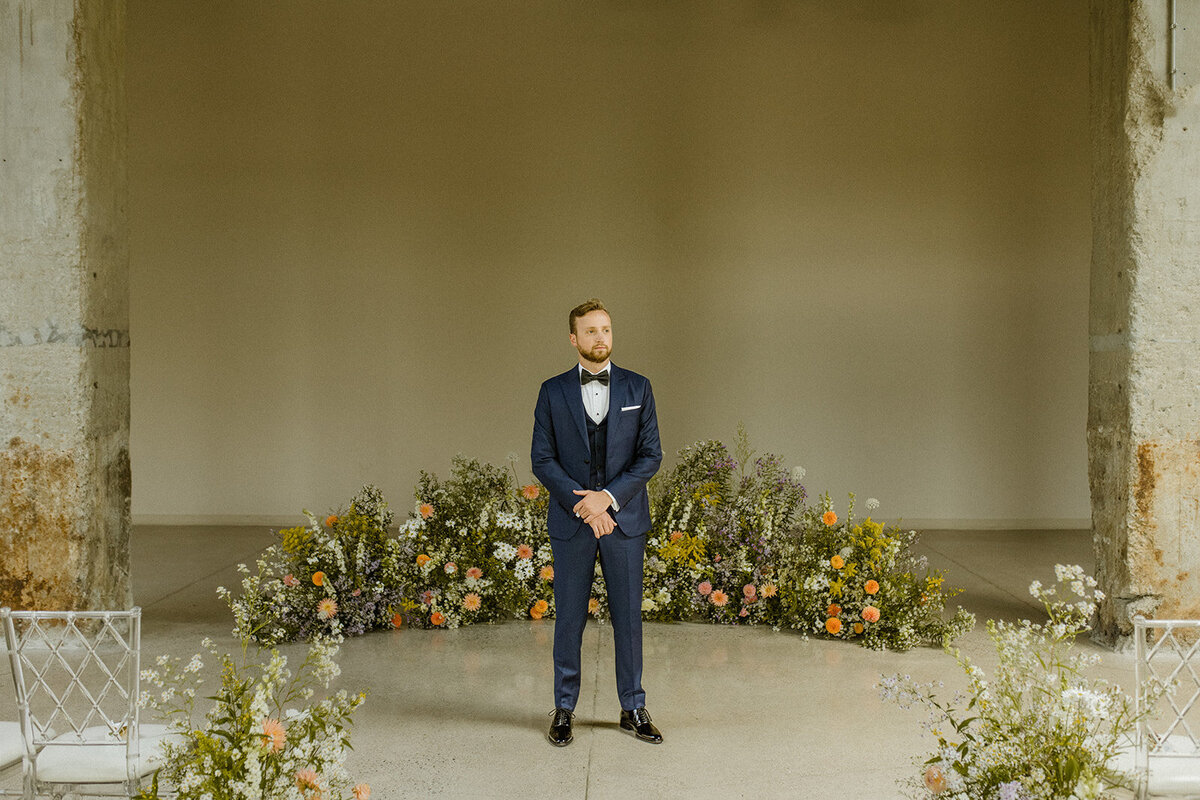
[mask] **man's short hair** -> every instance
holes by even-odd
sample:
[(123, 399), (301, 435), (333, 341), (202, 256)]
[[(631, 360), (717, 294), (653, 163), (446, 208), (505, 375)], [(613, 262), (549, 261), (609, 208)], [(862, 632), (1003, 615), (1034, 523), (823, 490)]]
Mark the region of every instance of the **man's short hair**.
[(572, 309), (569, 315), (569, 332), (573, 334), (576, 333), (576, 319), (594, 311), (602, 311), (611, 316), (602, 301), (596, 298), (592, 298)]

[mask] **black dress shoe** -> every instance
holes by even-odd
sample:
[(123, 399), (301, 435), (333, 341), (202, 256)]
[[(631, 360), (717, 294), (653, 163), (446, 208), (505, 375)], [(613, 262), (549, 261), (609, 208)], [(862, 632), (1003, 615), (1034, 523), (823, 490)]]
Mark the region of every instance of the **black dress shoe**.
[(632, 710), (622, 710), (620, 718), (620, 728), (630, 732), (641, 740), (656, 744), (662, 743), (662, 735), (652, 722), (650, 716), (643, 706)]
[(572, 726), (573, 712), (565, 708), (556, 708), (552, 713), (553, 719), (548, 732), (548, 738), (551, 743), (560, 747), (570, 744), (573, 739)]

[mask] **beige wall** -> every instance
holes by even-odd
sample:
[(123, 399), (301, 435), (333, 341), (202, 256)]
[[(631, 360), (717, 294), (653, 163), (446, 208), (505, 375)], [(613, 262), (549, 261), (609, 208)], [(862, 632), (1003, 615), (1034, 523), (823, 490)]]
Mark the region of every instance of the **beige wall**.
[(906, 0), (871, 2), (275, 2), (181, 3), (129, 0), (134, 519), (281, 520), (341, 503), (363, 482), (377, 483), (403, 515), (419, 468), (445, 472), (455, 452), (499, 463), (513, 451), (524, 479), (537, 383), (571, 364), (565, 311), (589, 295), (601, 295), (614, 311), (616, 361), (653, 379), (666, 451), (710, 436), (729, 440), (742, 419), (756, 444), (808, 469), (809, 493), (853, 491), (882, 500), (881, 514), (929, 526), (1086, 526), (1087, 285), (1090, 242), (1086, 2)]

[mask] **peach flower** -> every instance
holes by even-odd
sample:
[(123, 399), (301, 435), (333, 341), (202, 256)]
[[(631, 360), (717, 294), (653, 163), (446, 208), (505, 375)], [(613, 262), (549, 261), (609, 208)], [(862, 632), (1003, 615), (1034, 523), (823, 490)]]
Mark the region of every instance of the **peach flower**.
[(762, 585), (760, 592), (762, 597), (767, 598), (776, 596), (777, 592), (777, 587), (771, 583), (767, 583)]
[(827, 526), (834, 526), (837, 522), (838, 518), (835, 512), (831, 510), (828, 510), (822, 516), (822, 522)]
[(264, 745), (270, 752), (276, 753), (283, 749), (286, 741), (286, 733), (285, 729), (279, 720), (267, 717), (263, 720), (262, 725)]
[(517, 557), (523, 560), (527, 560), (532, 558), (534, 554), (532, 547), (527, 544), (520, 544), (517, 548)]
[(835, 569), (839, 570), (843, 568), (845, 564), (844, 559), (839, 555), (834, 555), (830, 560), (830, 565)]
[(444, 615), (440, 612), (434, 612), (430, 615), (430, 623), (435, 626), (442, 626), (445, 621)]
[(757, 588), (752, 584), (746, 584), (743, 588), (743, 594), (747, 600), (754, 600), (757, 595)]
[(323, 620), (328, 620), (337, 614), (338, 608), (336, 601), (327, 597), (320, 600), (317, 604), (318, 617)]
[(711, 583), (707, 581), (703, 581), (698, 585), (697, 589), (700, 594), (706, 596), (712, 593), (713, 589)]
[(674, 531), (669, 535), (669, 540), (673, 542), (676, 541), (684, 536), (684, 533), (680, 531)]
[(739, 617), (747, 617), (749, 613), (747, 609), (744, 607), (740, 609), (739, 613)]
[(546, 565), (541, 568), (539, 575), (540, 579), (544, 581), (553, 581), (554, 577), (554, 570), (552, 565)]
[(532, 619), (540, 621), (547, 612), (549, 607), (547, 601), (543, 599), (538, 599), (530, 609), (530, 615)]
[(477, 567), (470, 567), (466, 572), (466, 576), (473, 579), (477, 580), (481, 578), (483, 574), (482, 570)]
[(924, 782), (926, 787), (934, 794), (938, 794), (946, 790), (948, 784), (944, 773), (942, 769), (935, 765), (930, 765), (924, 773)]
[(422, 503), (419, 507), (419, 512), (422, 518), (427, 520), (433, 516), (434, 512), (434, 508), (432, 504), (426, 503)]
[(437, 592), (432, 589), (427, 589), (422, 592), (419, 597), (422, 604), (427, 605), (432, 604), (433, 600), (436, 596)]
[(392, 615), (391, 622), (393, 628), (398, 628), (402, 627), (403, 623), (403, 617), (401, 613), (397, 612)]
[(852, 627), (854, 634), (858, 635), (864, 633), (864, 624), (857, 622), (855, 622)]
[(356, 800), (368, 800), (371, 794), (371, 790), (369, 784), (365, 783), (358, 783), (352, 789), (352, 793), (355, 799)]
[(600, 606), (600, 600), (596, 597), (590, 597), (588, 605), (588, 612), (594, 615), (598, 613)]
[(876, 623), (880, 618), (880, 612), (878, 608), (868, 605), (862, 611), (861, 615), (864, 620), (869, 623)]
[(839, 616), (842, 612), (841, 607), (836, 604), (831, 603), (828, 607), (826, 612), (828, 617), (835, 617)]
[(324, 586), (325, 575), (322, 571), (318, 571), (312, 574), (311, 580), (313, 584), (317, 586)]
[(416, 563), (419, 568), (431, 560), (431, 557), (426, 554), (422, 553), (416, 557)]
[(842, 629), (842, 622), (836, 617), (831, 617), (826, 620), (825, 628), (831, 635), (837, 635)]
[(727, 595), (722, 590), (714, 590), (710, 596), (710, 600), (715, 606), (722, 607), (726, 605), (728, 601)]
[(540, 494), (539, 486), (532, 484), (522, 487), (522, 494), (525, 499), (534, 500), (538, 498)]
[(294, 776), (295, 782), (298, 789), (303, 790), (320, 790), (320, 777), (314, 770), (305, 768), (297, 771)]
[(476, 593), (471, 592), (464, 596), (462, 603), (463, 608), (468, 611), (476, 611), (480, 609), (481, 605), (481, 597)]
[(874, 580), (868, 580), (864, 586), (864, 591), (868, 594), (872, 595), (876, 594), (879, 590), (879, 584)]
[(327, 527), (332, 527), (336, 524), (339, 519), (337, 515), (329, 515), (324, 522)]
[(457, 566), (455, 562), (447, 562), (444, 566), (444, 571), (448, 574), (454, 574), (457, 570)]
[(299, 585), (300, 581), (291, 574), (290, 573), (284, 576), (283, 581), (284, 585), (290, 587), (294, 587)]

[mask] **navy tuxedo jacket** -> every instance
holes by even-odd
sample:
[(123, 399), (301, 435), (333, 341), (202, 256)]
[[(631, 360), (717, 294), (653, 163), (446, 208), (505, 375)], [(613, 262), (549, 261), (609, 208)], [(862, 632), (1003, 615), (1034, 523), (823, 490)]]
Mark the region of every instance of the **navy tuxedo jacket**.
[[(578, 366), (542, 383), (536, 407), (531, 453), (532, 471), (550, 492), (548, 531), (551, 538), (570, 539), (582, 529), (592, 530), (571, 511), (583, 496), (572, 494), (574, 490), (589, 488), (590, 450)], [(631, 536), (644, 535), (650, 528), (649, 500), (646, 485), (658, 469), (662, 459), (655, 405), (650, 382), (638, 374), (610, 364), (609, 407), (607, 418), (606, 489), (613, 495), (620, 507), (613, 515), (622, 532)]]

